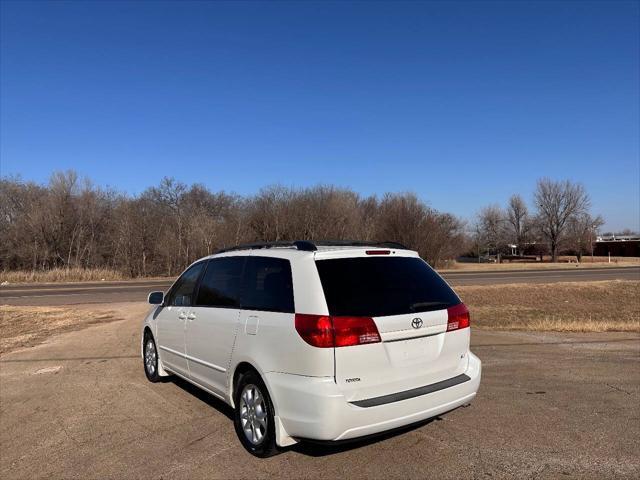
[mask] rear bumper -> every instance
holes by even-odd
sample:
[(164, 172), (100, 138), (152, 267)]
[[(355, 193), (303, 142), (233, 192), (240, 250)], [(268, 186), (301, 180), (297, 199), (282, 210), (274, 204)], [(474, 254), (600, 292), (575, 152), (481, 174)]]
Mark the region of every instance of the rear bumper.
[(347, 401), (334, 382), (333, 377), (308, 377), (278, 373), (267, 374), (267, 383), (275, 404), (277, 413), (283, 428), (289, 437), (328, 441), (345, 440), (374, 434), (401, 427), (436, 416), (468, 403), (474, 398), (479, 387), (481, 375), (481, 361), (470, 352), (467, 371), (463, 374), (470, 378), (464, 381), (443, 386), (431, 392), (399, 400), (363, 407)]

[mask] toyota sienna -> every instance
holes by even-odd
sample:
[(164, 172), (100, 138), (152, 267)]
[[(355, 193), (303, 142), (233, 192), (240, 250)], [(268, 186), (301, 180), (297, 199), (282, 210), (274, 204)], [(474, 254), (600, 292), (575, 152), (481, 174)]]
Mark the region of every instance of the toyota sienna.
[(142, 355), (147, 378), (153, 383), (168, 375), (176, 375), (228, 403), (234, 410), (234, 425), (241, 444), (251, 453), (262, 458), (300, 440), (341, 441), (378, 433), (434, 417), (471, 402), (480, 386), (481, 362), (470, 350), (470, 312), (448, 285), (417, 253), (394, 243), (296, 241), (245, 245), (221, 251), (191, 264), (167, 292), (151, 292), (148, 300), (154, 306), (145, 319), (142, 332)]

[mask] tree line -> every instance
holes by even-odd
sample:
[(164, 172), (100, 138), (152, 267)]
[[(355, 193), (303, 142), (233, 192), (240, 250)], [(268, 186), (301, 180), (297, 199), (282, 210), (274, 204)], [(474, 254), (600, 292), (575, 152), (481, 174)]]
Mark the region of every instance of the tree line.
[(269, 186), (250, 196), (242, 196), (222, 191), (214, 192), (200, 184), (188, 185), (168, 177), (135, 197), (99, 187), (71, 171), (53, 173), (45, 186), (9, 177), (0, 178), (0, 270), (45, 270), (57, 268), (111, 268), (128, 276), (175, 275), (196, 259), (224, 248), (247, 242), (310, 239), (396, 241), (416, 250), (433, 266), (462, 255), (550, 254), (555, 261), (562, 252), (580, 256), (589, 252), (597, 231), (603, 223), (601, 216), (591, 216), (589, 196), (580, 184), (543, 178), (537, 182), (531, 209), (519, 194), (513, 195), (506, 206), (491, 205), (484, 208), (468, 223), (451, 214), (434, 210), (412, 193), (386, 193), (381, 196), (363, 196), (350, 189), (326, 185), (304, 188)]
[(72, 171), (53, 173), (46, 186), (9, 177), (0, 179), (0, 268), (4, 270), (44, 270), (56, 268), (112, 268), (130, 276), (175, 275), (196, 259), (226, 247), (248, 242), (306, 239), (352, 239), (376, 241), (398, 241), (416, 250), (434, 266), (460, 254), (466, 247), (465, 223), (453, 215), (434, 210), (412, 193), (386, 193), (381, 197), (360, 195), (351, 189), (325, 185), (299, 189), (270, 185), (251, 197), (222, 192), (214, 192), (200, 184), (188, 185), (167, 177), (158, 184), (133, 197), (96, 186)]
[(604, 223), (603, 217), (590, 213), (591, 202), (588, 194), (582, 185), (566, 181), (555, 181), (548, 178), (541, 178), (537, 183), (533, 198), (533, 209), (529, 208), (520, 194), (515, 194), (511, 196), (506, 206), (492, 205), (482, 208), (477, 216), (472, 235), (474, 246), (479, 255), (483, 252), (499, 256), (522, 256), (526, 254), (541, 255), (549, 254), (554, 262), (558, 260), (559, 254), (564, 253), (575, 255), (580, 262), (583, 255), (591, 252), (598, 231)]

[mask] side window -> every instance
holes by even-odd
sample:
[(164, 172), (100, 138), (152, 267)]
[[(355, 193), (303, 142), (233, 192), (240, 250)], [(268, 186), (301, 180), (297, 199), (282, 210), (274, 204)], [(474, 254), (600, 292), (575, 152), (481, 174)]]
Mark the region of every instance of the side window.
[(246, 263), (243, 277), (244, 281), (241, 302), (243, 309), (290, 313), (294, 313), (294, 304), (291, 269), (289, 260), (266, 257), (248, 257)]
[(244, 263), (244, 257), (227, 257), (210, 260), (207, 265), (206, 270), (199, 288), (196, 305), (201, 306), (240, 308), (240, 300), (239, 295), (241, 284), (241, 280)]
[(194, 290), (201, 273), (205, 265), (205, 262), (201, 262), (194, 265), (185, 272), (176, 283), (170, 294), (168, 305), (177, 306), (192, 306)]

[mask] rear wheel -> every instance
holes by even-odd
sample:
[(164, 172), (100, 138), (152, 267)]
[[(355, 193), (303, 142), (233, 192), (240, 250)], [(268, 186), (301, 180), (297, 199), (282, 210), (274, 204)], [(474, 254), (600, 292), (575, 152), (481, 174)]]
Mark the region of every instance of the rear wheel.
[(144, 367), (146, 376), (149, 381), (154, 383), (159, 381), (160, 377), (158, 373), (158, 356), (155, 342), (151, 333), (146, 333), (144, 339)]
[(276, 454), (277, 450), (275, 439), (275, 428), (273, 406), (264, 382), (256, 372), (249, 371), (240, 378), (236, 390), (234, 423), (237, 435), (245, 449), (255, 456), (264, 458)]

